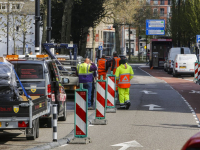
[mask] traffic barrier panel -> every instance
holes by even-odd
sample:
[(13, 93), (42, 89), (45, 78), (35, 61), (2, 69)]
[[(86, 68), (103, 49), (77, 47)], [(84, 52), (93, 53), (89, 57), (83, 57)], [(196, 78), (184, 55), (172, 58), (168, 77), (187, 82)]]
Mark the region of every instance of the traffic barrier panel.
[(107, 95), (107, 91), (106, 93), (107, 89), (107, 84), (106, 80), (103, 80), (103, 76), (102, 75), (100, 80), (97, 80), (96, 85), (96, 96), (95, 113), (95, 118), (92, 123), (92, 124), (99, 125), (105, 125), (107, 124), (107, 120), (105, 119), (106, 115), (106, 111)]
[(53, 104), (53, 108), (52, 106), (53, 112), (52, 110), (53, 116), (53, 142), (57, 142), (57, 104)]
[(199, 81), (196, 82), (200, 82), (200, 63), (198, 63), (198, 76), (197, 80)]
[(116, 76), (112, 74), (114, 73), (111, 71), (111, 74), (107, 75), (107, 104), (106, 109), (107, 107), (106, 112), (109, 113), (116, 113), (116, 107), (115, 109), (116, 101), (115, 103), (116, 88)]
[(197, 81), (198, 79), (198, 70), (199, 66), (198, 68), (198, 62), (195, 62), (194, 65), (194, 81)]
[(86, 144), (91, 142), (90, 138), (88, 136), (87, 138), (88, 132), (88, 98), (88, 91), (87, 89), (83, 89), (83, 85), (84, 84), (80, 83), (80, 88), (75, 90), (75, 105), (74, 122), (74, 138), (68, 143), (75, 144)]

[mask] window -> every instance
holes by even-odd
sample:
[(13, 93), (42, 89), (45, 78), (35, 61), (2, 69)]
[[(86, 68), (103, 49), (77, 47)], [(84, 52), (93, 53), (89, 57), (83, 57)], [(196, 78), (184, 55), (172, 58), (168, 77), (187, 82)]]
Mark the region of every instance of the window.
[(0, 3), (0, 10), (6, 10), (7, 9), (6, 4), (2, 3)]
[(164, 5), (164, 0), (160, 0), (160, 5)]
[(168, 5), (171, 5), (171, 0), (168, 0)]
[(154, 1), (154, 5), (158, 5), (158, 0), (154, 0), (153, 3)]
[(160, 16), (164, 16), (164, 8), (160, 8)]
[(12, 9), (15, 10), (19, 10), (20, 8), (20, 4), (12, 4)]
[(158, 10), (159, 9), (155, 8), (153, 10), (153, 16), (156, 16), (158, 12)]

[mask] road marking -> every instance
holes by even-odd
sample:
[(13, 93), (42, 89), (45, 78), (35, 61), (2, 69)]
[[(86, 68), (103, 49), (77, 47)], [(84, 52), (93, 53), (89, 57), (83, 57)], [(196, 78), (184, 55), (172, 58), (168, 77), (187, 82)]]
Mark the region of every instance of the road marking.
[(145, 107), (149, 107), (149, 110), (163, 110), (163, 108), (153, 108), (156, 107), (162, 107), (157, 105), (151, 104), (148, 105), (144, 105)]
[(62, 147), (69, 145), (67, 144), (65, 144), (63, 145), (59, 146)]
[(144, 90), (140, 92), (144, 92), (146, 94), (157, 94), (157, 93), (150, 91)]
[(125, 150), (131, 147), (144, 147), (136, 141), (134, 140), (135, 141), (131, 141), (117, 144), (113, 145), (110, 146), (118, 146), (123, 147), (118, 150)]
[(190, 90), (193, 91), (188, 93), (196, 93), (200, 94), (200, 91)]
[(90, 124), (89, 126), (95, 126), (91, 124)]

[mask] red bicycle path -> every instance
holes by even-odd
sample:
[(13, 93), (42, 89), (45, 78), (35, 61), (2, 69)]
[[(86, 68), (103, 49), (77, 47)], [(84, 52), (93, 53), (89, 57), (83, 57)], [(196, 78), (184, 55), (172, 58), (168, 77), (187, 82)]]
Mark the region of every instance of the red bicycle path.
[(174, 77), (171, 75), (167, 73), (162, 69), (152, 69), (144, 67), (140, 68), (152, 76), (159, 79), (163, 80), (169, 84), (174, 89), (179, 92), (182, 96), (191, 106), (195, 112), (198, 119), (200, 120), (200, 85), (196, 84), (195, 82), (184, 79), (180, 77)]

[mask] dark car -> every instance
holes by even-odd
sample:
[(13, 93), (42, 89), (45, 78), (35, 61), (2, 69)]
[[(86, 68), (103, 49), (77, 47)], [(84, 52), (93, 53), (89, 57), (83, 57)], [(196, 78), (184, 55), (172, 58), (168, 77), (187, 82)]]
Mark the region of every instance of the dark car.
[(120, 58), (123, 59), (127, 60), (127, 57), (124, 55), (119, 55)]
[(37, 97), (46, 96), (47, 96), (49, 100), (49, 105), (48, 103), (49, 110), (48, 114), (44, 117), (48, 119), (48, 127), (49, 126), (51, 126), (51, 122), (50, 124), (52, 115), (51, 117), (50, 105), (55, 103), (56, 104), (57, 104), (59, 120), (64, 121), (66, 120), (66, 99), (62, 100), (60, 99), (62, 98), (64, 94), (66, 98), (66, 96), (64, 88), (60, 83), (59, 81), (57, 72), (55, 66), (52, 62), (51, 60), (38, 60), (28, 59), (24, 58), (26, 59), (15, 60), (11, 60), (9, 61), (13, 64), (16, 71), (23, 85), (26, 90), (28, 95), (30, 95), (33, 99)]

